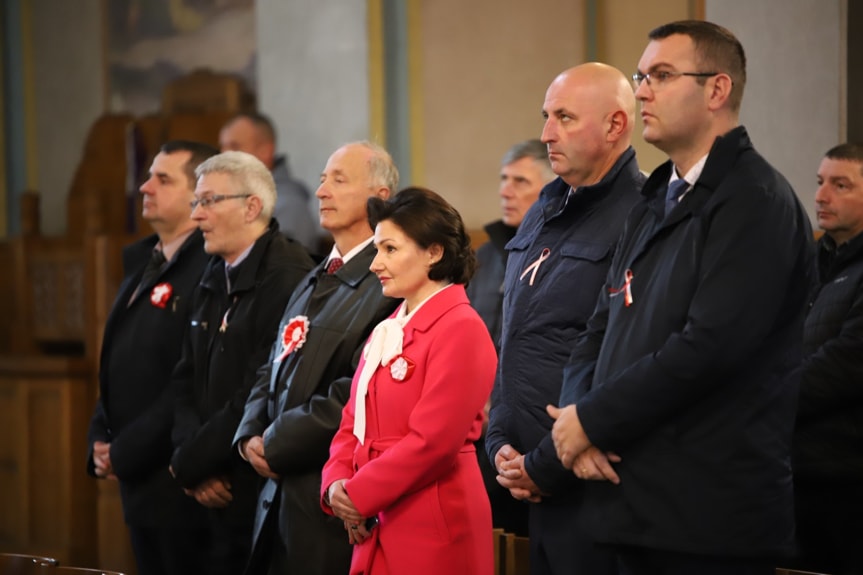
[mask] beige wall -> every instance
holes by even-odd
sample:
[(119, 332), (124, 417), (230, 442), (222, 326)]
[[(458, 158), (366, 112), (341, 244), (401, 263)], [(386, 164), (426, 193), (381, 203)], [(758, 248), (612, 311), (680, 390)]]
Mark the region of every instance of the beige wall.
[(421, 66), (422, 156), (417, 160), (423, 164), (415, 173), (425, 175), (421, 183), (442, 194), (460, 210), (468, 228), (478, 228), (500, 216), (497, 193), (500, 158), (510, 146), (520, 140), (540, 137), (543, 123), (541, 112), (546, 87), (560, 71), (585, 61), (584, 2), (568, 0), (539, 0), (531, 3), (518, 0), (436, 0), (421, 3), (420, 34), (420, 61), (412, 64)]
[[(690, 0), (600, 0), (597, 21), (597, 49), (598, 59), (618, 68), (628, 77), (636, 70), (638, 61), (648, 41), (647, 36), (648, 32), (659, 25), (676, 20), (697, 17), (699, 7)], [(645, 142), (641, 136), (643, 125), (639, 114), (633, 136), (633, 142), (641, 169), (648, 173), (668, 158), (665, 154)]]
[(104, 110), (105, 70), (103, 59), (103, 40), (102, 0), (82, 0), (74, 2), (55, 2), (51, 0), (31, 0), (31, 7), (34, 99), (35, 123), (28, 126), (28, 131), (35, 125), (35, 176), (27, 178), (40, 194), (42, 232), (48, 235), (62, 235), (66, 229), (66, 201), (74, 174), (82, 155), (85, 139), (91, 126)]

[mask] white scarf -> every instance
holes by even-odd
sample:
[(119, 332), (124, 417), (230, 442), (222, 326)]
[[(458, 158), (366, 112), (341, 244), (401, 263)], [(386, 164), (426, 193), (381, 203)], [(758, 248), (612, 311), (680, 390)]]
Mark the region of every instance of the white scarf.
[(366, 407), (365, 402), (369, 383), (378, 366), (385, 367), (402, 353), (403, 339), (403, 328), (422, 306), (433, 297), (451, 284), (447, 284), (434, 292), (425, 299), (408, 314), (406, 310), (406, 302), (402, 302), (395, 316), (387, 319), (378, 324), (374, 329), (364, 352), (365, 363), (361, 371), (357, 386), (355, 402), (355, 415), (353, 433), (361, 444), (364, 443), (366, 424)]

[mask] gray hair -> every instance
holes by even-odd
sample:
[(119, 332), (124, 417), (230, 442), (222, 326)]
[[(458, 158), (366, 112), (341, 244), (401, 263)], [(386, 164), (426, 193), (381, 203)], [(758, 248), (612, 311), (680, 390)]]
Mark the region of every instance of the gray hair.
[(527, 157), (532, 159), (537, 163), (541, 170), (544, 179), (549, 181), (557, 177), (552, 170), (548, 156), (547, 146), (540, 139), (530, 139), (514, 144), (504, 155), (501, 162), (501, 167), (506, 166)]
[(390, 154), (382, 146), (367, 140), (363, 140), (346, 144), (346, 146), (356, 146), (363, 147), (369, 150), (372, 154), (368, 161), (369, 177), (369, 186), (373, 188), (382, 187), (386, 187), (393, 194), (397, 193), (399, 182), (399, 173)]
[(236, 151), (227, 151), (214, 156), (201, 163), (195, 170), (196, 178), (212, 173), (222, 173), (230, 175), (234, 184), (237, 188), (234, 193), (251, 195), (260, 198), (262, 207), (259, 219), (269, 222), (272, 216), (276, 201), (276, 188), (274, 179), (270, 171), (262, 162), (252, 155), (244, 152)]

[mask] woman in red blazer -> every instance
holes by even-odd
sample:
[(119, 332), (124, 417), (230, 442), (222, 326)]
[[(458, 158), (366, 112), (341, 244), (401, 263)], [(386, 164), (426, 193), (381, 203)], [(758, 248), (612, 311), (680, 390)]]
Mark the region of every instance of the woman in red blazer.
[(343, 519), (349, 540), (355, 545), (350, 573), (370, 575), (435, 574), (491, 575), (493, 566), (490, 507), (472, 444), (480, 436), (485, 402), (493, 385), (497, 362), (494, 346), (481, 319), (470, 305), (463, 286), (472, 275), (476, 263), (459, 213), (436, 193), (418, 188), (407, 188), (388, 203), (375, 198), (367, 201), (377, 254), (370, 268), (380, 279), (384, 295), (405, 299), (393, 315), (376, 327), (367, 344), (353, 380), (350, 399), (343, 411), (340, 429), (333, 439), (322, 479), (322, 505), (325, 511)]

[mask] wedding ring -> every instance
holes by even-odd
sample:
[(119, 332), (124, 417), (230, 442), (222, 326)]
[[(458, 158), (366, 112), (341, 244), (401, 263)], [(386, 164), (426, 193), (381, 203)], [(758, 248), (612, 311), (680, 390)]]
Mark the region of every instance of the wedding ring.
[(582, 474), (586, 474), (587, 472), (587, 468), (585, 467), (581, 467), (581, 469), (580, 469)]

